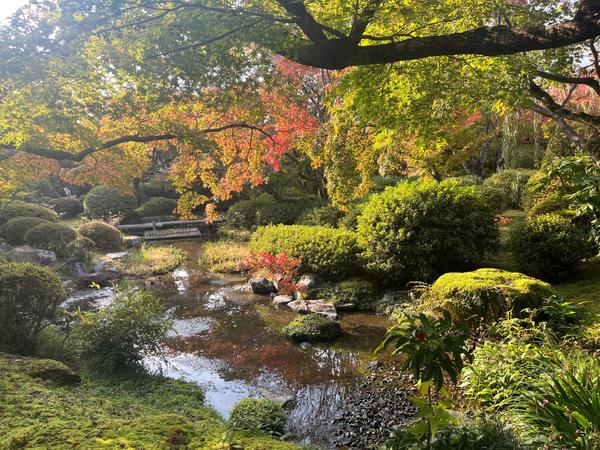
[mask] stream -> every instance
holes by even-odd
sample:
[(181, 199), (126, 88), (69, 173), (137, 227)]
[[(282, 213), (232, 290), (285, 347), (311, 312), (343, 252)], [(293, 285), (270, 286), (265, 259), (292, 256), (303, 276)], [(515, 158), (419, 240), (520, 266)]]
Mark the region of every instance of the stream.
[(343, 336), (332, 344), (294, 344), (278, 331), (296, 316), (286, 305), (277, 310), (268, 298), (255, 295), (246, 289), (246, 278), (238, 275), (225, 275), (210, 273), (199, 264), (202, 248), (202, 241), (180, 241), (172, 244), (188, 253), (187, 262), (171, 274), (144, 280), (144, 284), (160, 298), (175, 317), (174, 330), (165, 343), (167, 350), (165, 359), (147, 358), (146, 365), (150, 370), (174, 378), (197, 383), (206, 392), (206, 402), (227, 419), (236, 402), (249, 396), (289, 402), (289, 416), (286, 432), (299, 445), (311, 444), (323, 449), (333, 448), (335, 419), (349, 389), (357, 382), (362, 363), (374, 360), (373, 350), (382, 340), (387, 324), (384, 318), (362, 313), (346, 313), (341, 316)]

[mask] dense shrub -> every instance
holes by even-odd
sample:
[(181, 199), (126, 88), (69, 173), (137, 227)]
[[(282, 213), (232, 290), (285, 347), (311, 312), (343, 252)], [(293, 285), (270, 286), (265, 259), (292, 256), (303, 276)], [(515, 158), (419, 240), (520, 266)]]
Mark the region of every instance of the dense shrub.
[(522, 208), (523, 202), (523, 196), (530, 178), (533, 172), (529, 170), (519, 169), (509, 169), (495, 174), (484, 180), (482, 185), (483, 189), (497, 190), (502, 192), (503, 202), (501, 206), (505, 209), (518, 209)]
[(555, 214), (548, 214), (529, 218), (524, 223), (517, 226), (513, 229), (510, 239), (510, 245), (513, 256), (518, 265), (520, 270), (527, 274), (545, 279), (556, 279), (575, 270), (583, 258), (590, 254), (590, 246), (584, 233), (567, 219)]
[(56, 222), (58, 218), (55, 212), (39, 205), (27, 203), (19, 201), (13, 201), (0, 208), (0, 223), (4, 223), (16, 217), (37, 217), (52, 222)]
[(67, 245), (65, 250), (68, 257), (75, 259), (82, 262), (90, 262), (94, 255), (94, 251), (96, 250), (96, 246), (95, 242), (88, 238), (80, 236), (73, 240)]
[(436, 436), (435, 442), (432, 443), (431, 450), (447, 450), (451, 449), (470, 450), (515, 450), (528, 448), (521, 441), (516, 431), (510, 428), (497, 417), (489, 416), (478, 416), (473, 419), (469, 419), (459, 425), (443, 429), (438, 432)]
[(25, 243), (25, 236), (28, 231), (38, 225), (49, 222), (43, 219), (35, 217), (17, 217), (8, 221), (2, 230), (2, 234), (11, 245), (21, 245)]
[(116, 292), (114, 301), (108, 306), (95, 311), (80, 313), (79, 322), (73, 329), (72, 336), (79, 354), (102, 369), (109, 371), (121, 370), (128, 368), (140, 368), (142, 360), (145, 356), (161, 354), (161, 344), (172, 325), (171, 321), (165, 318), (165, 308), (160, 301), (147, 291), (137, 292), (125, 286)]
[(177, 199), (178, 195), (174, 187), (167, 181), (162, 181), (155, 180), (145, 183), (141, 183), (140, 188), (142, 195), (146, 198), (160, 197), (164, 197), (173, 199)]
[(79, 234), (93, 241), (98, 249), (109, 251), (121, 250), (123, 244), (123, 237), (120, 231), (116, 228), (110, 225), (100, 221), (91, 221), (81, 225), (78, 230)]
[(338, 226), (339, 221), (344, 216), (344, 212), (330, 205), (324, 205), (326, 206), (315, 207), (304, 212), (299, 218), (297, 222), (304, 225), (323, 226), (334, 227)]
[(165, 216), (173, 214), (174, 211), (177, 207), (177, 201), (170, 198), (162, 197), (152, 197), (140, 207), (136, 210), (137, 216), (142, 217)]
[(419, 280), (431, 280), (441, 273), (470, 268), (482, 258), (486, 251), (496, 250), (498, 243), (498, 234), (494, 214), (474, 187), (464, 186), (454, 179), (439, 183), (432, 181), (406, 182), (371, 197), (359, 218), (358, 235), (369, 268), (387, 281), (404, 282)]
[(68, 226), (55, 223), (43, 223), (30, 229), (25, 236), (25, 242), (34, 247), (52, 251), (61, 257), (68, 257), (67, 245), (78, 237), (77, 232)]
[(465, 175), (463, 176), (456, 177), (454, 178), (462, 184), (462, 185), (469, 186), (477, 186), (482, 184), (484, 180), (480, 177), (476, 175)]
[(461, 321), (476, 321), (481, 320), (492, 321), (502, 317), (510, 310), (517, 316), (524, 308), (537, 308), (554, 293), (550, 285), (544, 282), (519, 273), (505, 271), (497, 269), (480, 269), (472, 272), (460, 273), (447, 273), (438, 278), (428, 291), (422, 296), (420, 307), (430, 311), (439, 310), (448, 310), (454, 318)]
[(296, 202), (292, 201), (276, 201), (269, 196), (264, 195), (255, 199), (245, 200), (236, 203), (229, 208), (226, 215), (226, 219), (228, 224), (233, 227), (243, 229), (251, 229), (258, 226), (272, 224), (290, 224), (294, 223), (302, 212), (302, 206)]
[(326, 341), (336, 339), (341, 334), (341, 327), (339, 322), (323, 317), (322, 315), (311, 313), (312, 314), (301, 315), (297, 316), (294, 320), (282, 329), (282, 332), (295, 342), (311, 342)]
[(335, 284), (332, 288), (326, 290), (325, 295), (326, 299), (331, 302), (336, 306), (352, 304), (356, 309), (367, 310), (375, 309), (378, 298), (376, 286), (371, 281), (360, 278), (352, 278)]
[(33, 341), (43, 328), (47, 321), (54, 319), (58, 305), (66, 299), (59, 277), (49, 269), (38, 265), (9, 263), (0, 265), (0, 348), (4, 351), (22, 352), (31, 350), (31, 346)]
[(89, 218), (96, 219), (107, 219), (116, 216), (122, 217), (126, 219), (132, 217), (136, 205), (134, 198), (123, 194), (114, 188), (103, 186), (96, 186), (89, 191), (84, 200), (84, 205), (85, 213)]
[(281, 435), (284, 430), (284, 426), (286, 418), (283, 408), (279, 403), (271, 400), (264, 399), (244, 398), (234, 405), (229, 421), (231, 427), (237, 429), (253, 431), (258, 431), (274, 435)]
[(542, 215), (552, 213), (556, 213), (560, 214), (562, 210), (563, 211), (568, 210), (569, 206), (569, 202), (562, 196), (558, 193), (553, 193), (553, 194), (537, 199), (530, 207), (527, 212), (527, 215), (530, 217)]
[(66, 218), (73, 218), (80, 214), (84, 211), (83, 205), (79, 199), (72, 197), (64, 197), (53, 200), (53, 207), (54, 211), (58, 213), (61, 217)]
[(297, 225), (272, 225), (259, 228), (253, 235), (250, 244), (252, 250), (259, 252), (266, 252), (276, 255), (283, 253), (289, 257), (300, 259), (300, 273), (316, 273), (335, 278), (352, 274), (357, 271), (359, 265), (358, 256), (360, 251), (355, 234), (349, 231), (329, 228)]
[(346, 211), (344, 215), (339, 221), (339, 226), (349, 230), (356, 231), (358, 224), (358, 218), (362, 213), (365, 203), (361, 202), (353, 205)]

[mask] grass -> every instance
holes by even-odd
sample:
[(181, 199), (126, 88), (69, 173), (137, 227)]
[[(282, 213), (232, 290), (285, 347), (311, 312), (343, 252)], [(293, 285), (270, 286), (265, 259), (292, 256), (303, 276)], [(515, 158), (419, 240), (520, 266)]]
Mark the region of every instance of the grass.
[(224, 241), (208, 242), (204, 245), (201, 263), (206, 264), (211, 271), (219, 273), (231, 273), (235, 272), (239, 264), (248, 256), (250, 251), (247, 243), (228, 240), (222, 240)]
[(46, 365), (49, 361), (15, 357), (0, 354), (0, 448), (5, 449), (130, 449), (156, 450), (161, 449), (219, 449), (242, 448), (249, 450), (288, 450), (297, 449), (296, 445), (279, 441), (257, 433), (230, 431), (225, 423), (214, 411), (203, 404), (203, 393), (196, 385), (152, 376), (109, 376), (82, 372), (82, 383), (62, 386), (34, 377), (38, 365)]
[(126, 275), (139, 277), (157, 275), (166, 273), (174, 269), (180, 265), (185, 261), (185, 255), (183, 251), (174, 247), (156, 246), (146, 246), (139, 250), (132, 250), (128, 256), (124, 258), (114, 261), (114, 266)]

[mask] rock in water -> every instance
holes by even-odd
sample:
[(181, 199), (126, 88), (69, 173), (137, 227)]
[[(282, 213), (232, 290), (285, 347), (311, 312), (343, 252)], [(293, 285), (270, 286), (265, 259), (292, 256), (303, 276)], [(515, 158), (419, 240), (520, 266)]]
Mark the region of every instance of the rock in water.
[(297, 284), (297, 285), (301, 290), (306, 291), (314, 289), (318, 287), (320, 283), (320, 280), (318, 276), (314, 274), (304, 274), (300, 279)]
[(287, 295), (278, 295), (273, 298), (273, 305), (277, 306), (281, 305), (285, 305), (290, 303), (294, 300), (291, 296)]
[(310, 313), (310, 312), (319, 314), (324, 316), (330, 319), (337, 319), (337, 311), (335, 307), (331, 304), (323, 300), (296, 300), (287, 304), (295, 313), (303, 314)]
[(259, 295), (263, 295), (267, 296), (271, 294), (276, 292), (275, 286), (274, 286), (273, 282), (264, 277), (256, 277), (249, 280), (249, 283), (252, 289), (253, 293)]

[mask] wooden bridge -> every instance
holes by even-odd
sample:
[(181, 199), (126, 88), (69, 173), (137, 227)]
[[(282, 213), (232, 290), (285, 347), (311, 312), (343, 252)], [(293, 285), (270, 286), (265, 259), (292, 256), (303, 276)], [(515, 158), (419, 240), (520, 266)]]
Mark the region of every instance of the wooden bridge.
[(201, 230), (218, 225), (224, 224), (224, 219), (220, 219), (207, 225), (206, 220), (200, 219), (198, 220), (176, 221), (167, 221), (161, 222), (157, 221), (137, 224), (131, 224), (119, 225), (118, 227), (122, 232), (137, 235), (141, 235), (146, 241), (160, 240), (191, 239), (201, 237), (203, 233)]

